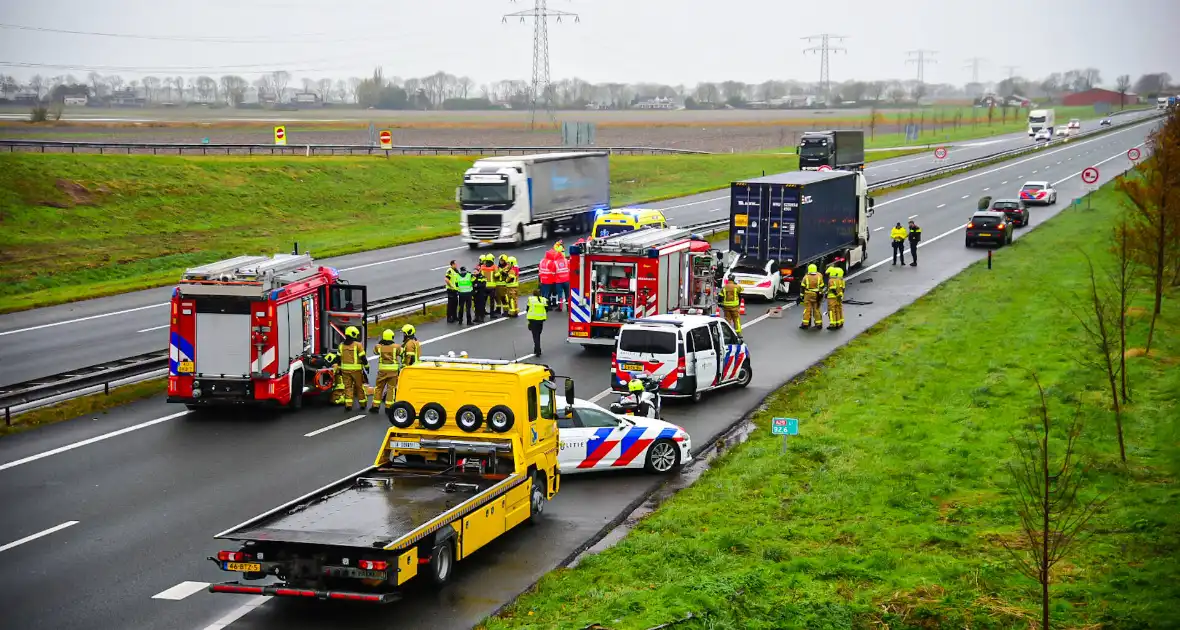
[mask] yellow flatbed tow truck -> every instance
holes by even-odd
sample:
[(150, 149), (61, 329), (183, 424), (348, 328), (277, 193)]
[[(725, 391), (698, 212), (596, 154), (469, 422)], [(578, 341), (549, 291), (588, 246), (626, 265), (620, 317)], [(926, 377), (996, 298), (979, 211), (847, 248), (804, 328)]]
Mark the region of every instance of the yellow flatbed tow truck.
[[(420, 574), (440, 585), (450, 581), (455, 564), (521, 523), (537, 520), (559, 489), (556, 375), (545, 365), (481, 359), (426, 357), (401, 371), (396, 401), (387, 411), (391, 427), (383, 438), (373, 465), (271, 510), (214, 536), (241, 543), (239, 549), (208, 558), (225, 571), (241, 573), (244, 581), (269, 580), (264, 585), (235, 581), (210, 585), (210, 592), (386, 603), (397, 600), (399, 587)], [(574, 382), (566, 377), (564, 391), (566, 406), (574, 405)]]

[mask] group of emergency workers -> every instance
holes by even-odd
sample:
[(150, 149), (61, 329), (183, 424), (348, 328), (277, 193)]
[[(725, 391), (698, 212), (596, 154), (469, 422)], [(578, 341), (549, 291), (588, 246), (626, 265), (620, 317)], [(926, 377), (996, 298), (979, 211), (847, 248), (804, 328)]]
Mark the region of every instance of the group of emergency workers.
[(421, 347), (412, 325), (406, 323), (401, 330), (403, 336), (402, 343), (396, 343), (394, 330), (388, 329), (382, 332), (382, 340), (374, 348), (378, 362), (377, 376), (370, 403), (365, 387), (369, 379), (369, 360), (357, 326), (348, 326), (344, 332), (345, 339), (338, 347), (336, 353), (329, 353), (323, 358), (334, 367), (336, 375), (333, 403), (343, 405), (347, 412), (351, 412), (355, 400), (363, 410), (367, 405), (371, 413), (377, 413), (383, 401), (387, 406), (395, 402), (398, 377), (402, 368), (416, 363), (421, 355)]
[(444, 280), (447, 296), (447, 323), (464, 323), (468, 325), (484, 323), (489, 317), (518, 317), (519, 266), (515, 257), (502, 254), (498, 258), (493, 254), (484, 254), (479, 257), (473, 271), (464, 266), (460, 267), (453, 259), (444, 273)]
[(823, 329), (823, 317), (820, 298), (826, 294), (827, 301), (828, 329), (838, 329), (844, 326), (844, 315), (843, 308), (845, 285), (843, 268), (833, 262), (824, 270), (828, 278), (825, 284), (824, 275), (819, 273), (817, 265), (809, 264), (807, 273), (801, 280), (800, 288), (804, 307), (804, 311), (800, 328), (805, 329)]

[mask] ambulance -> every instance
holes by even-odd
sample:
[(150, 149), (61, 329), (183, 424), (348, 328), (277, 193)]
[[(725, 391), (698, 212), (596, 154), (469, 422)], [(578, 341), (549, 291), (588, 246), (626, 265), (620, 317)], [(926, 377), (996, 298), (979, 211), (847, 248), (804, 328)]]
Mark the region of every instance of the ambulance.
[(718, 284), (717, 272), (721, 257), (708, 241), (686, 228), (650, 228), (581, 241), (570, 248), (570, 277), (571, 299), (567, 342), (587, 346), (614, 346), (620, 328), (630, 320), (667, 313), (711, 313), (716, 311)]
[(281, 254), (273, 256), (241, 256), (186, 270), (171, 298), (167, 402), (184, 404), (191, 409), (225, 405), (257, 405), (299, 409), (305, 395), (323, 395), (333, 388), (332, 368), (324, 356), (342, 343), (346, 328), (356, 325), (365, 341), (366, 287), (343, 282), (335, 268), (317, 265), (309, 254)]

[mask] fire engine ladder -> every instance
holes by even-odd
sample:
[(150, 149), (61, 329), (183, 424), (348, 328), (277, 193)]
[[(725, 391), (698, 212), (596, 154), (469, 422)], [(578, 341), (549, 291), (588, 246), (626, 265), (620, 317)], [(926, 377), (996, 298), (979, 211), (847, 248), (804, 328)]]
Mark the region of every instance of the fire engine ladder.
[(181, 281), (251, 283), (261, 285), (263, 290), (269, 290), (314, 274), (316, 270), (312, 268), (313, 260), (309, 254), (278, 254), (272, 257), (262, 256), (241, 256), (186, 270)]
[(589, 241), (589, 253), (614, 254), (632, 254), (645, 255), (649, 249), (668, 244), (673, 241), (688, 238), (693, 234), (693, 230), (681, 228), (660, 228), (639, 230), (605, 237), (595, 238)]

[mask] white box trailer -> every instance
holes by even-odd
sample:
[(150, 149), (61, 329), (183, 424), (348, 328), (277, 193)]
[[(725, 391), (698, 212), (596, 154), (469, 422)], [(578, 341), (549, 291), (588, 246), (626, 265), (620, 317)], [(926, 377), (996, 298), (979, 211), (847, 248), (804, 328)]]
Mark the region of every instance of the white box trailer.
[(560, 229), (575, 234), (590, 231), (596, 211), (609, 207), (609, 154), (605, 152), (570, 152), (480, 158), (464, 174), (463, 184), (455, 193), (461, 209), (460, 230), (462, 239), (473, 249), (482, 245), (505, 244), (519, 245), (525, 242), (544, 239)]

